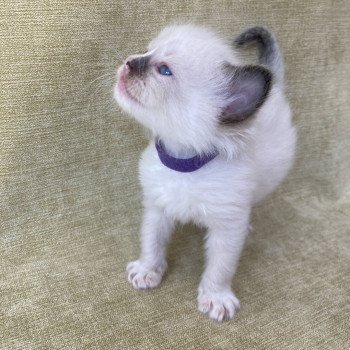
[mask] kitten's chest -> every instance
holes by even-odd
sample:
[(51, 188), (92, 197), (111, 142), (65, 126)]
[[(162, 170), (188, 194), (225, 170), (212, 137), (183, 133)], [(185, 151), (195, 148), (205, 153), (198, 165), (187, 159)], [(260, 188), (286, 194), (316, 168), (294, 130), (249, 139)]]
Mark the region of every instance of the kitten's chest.
[(232, 161), (228, 162), (225, 158), (218, 156), (198, 170), (187, 173), (178, 172), (170, 169), (162, 164), (155, 149), (154, 145), (150, 145), (143, 153), (140, 162), (140, 178), (144, 193), (145, 205), (154, 205), (161, 208), (170, 216), (177, 219), (182, 222), (194, 221), (206, 225), (211, 219), (226, 216), (233, 212), (237, 206), (239, 207), (249, 202), (251, 193), (254, 189), (254, 183), (251, 179), (250, 167), (248, 169), (244, 162), (236, 161)]
[(168, 169), (159, 160), (158, 156), (152, 150), (146, 149), (140, 162), (140, 178), (146, 202), (162, 208), (169, 215), (183, 222), (199, 219), (207, 214), (206, 212), (208, 205), (205, 191), (203, 188), (209, 179), (205, 180), (205, 172), (200, 170), (190, 173), (183, 173)]

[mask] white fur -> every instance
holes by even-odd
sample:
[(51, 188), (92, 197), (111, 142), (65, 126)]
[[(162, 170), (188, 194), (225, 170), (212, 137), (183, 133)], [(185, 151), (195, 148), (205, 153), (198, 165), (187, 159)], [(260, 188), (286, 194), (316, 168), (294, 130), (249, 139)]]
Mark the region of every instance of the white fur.
[[(171, 235), (175, 219), (183, 223), (191, 221), (207, 228), (206, 243), (206, 265), (199, 288), (198, 297), (198, 309), (218, 321), (233, 317), (240, 304), (231, 289), (231, 283), (248, 231), (251, 207), (275, 189), (286, 175), (292, 163), (294, 153), (295, 131), (291, 124), (291, 113), (281, 85), (274, 85), (268, 98), (251, 122), (233, 127), (219, 126), (218, 118), (226, 100), (219, 93), (225, 79), (220, 68), (225, 61), (233, 65), (242, 65), (231, 47), (204, 28), (185, 25), (167, 27), (150, 43), (151, 69), (143, 79), (129, 77), (125, 63), (119, 70), (119, 75), (124, 74), (127, 93), (117, 84), (114, 96), (122, 108), (151, 130), (153, 136), (140, 161), (140, 178), (144, 194), (144, 216), (141, 234), (142, 250), (140, 258), (127, 266), (128, 278), (135, 288), (152, 288), (158, 286), (167, 267), (166, 258), (166, 247)], [(180, 173), (167, 168), (160, 162), (154, 144), (155, 136), (161, 138), (167, 150), (175, 156), (184, 157), (217, 149), (221, 152), (216, 158), (197, 171), (190, 173)], [(163, 61), (170, 67), (174, 75), (170, 77), (160, 75), (155, 67)]]

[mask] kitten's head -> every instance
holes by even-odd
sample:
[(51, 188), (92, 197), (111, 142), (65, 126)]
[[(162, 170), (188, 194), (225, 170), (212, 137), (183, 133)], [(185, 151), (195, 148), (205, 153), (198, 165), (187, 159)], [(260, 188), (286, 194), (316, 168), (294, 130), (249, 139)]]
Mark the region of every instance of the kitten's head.
[(128, 57), (118, 71), (118, 82), (115, 88), (114, 95), (120, 106), (159, 137), (167, 142), (185, 147), (191, 147), (200, 152), (209, 151), (216, 146), (225, 128), (237, 128), (246, 119), (255, 113), (265, 100), (270, 89), (271, 81), (271, 73), (266, 69), (260, 66), (242, 66), (235, 55), (233, 49), (205, 28), (188, 25), (166, 27), (149, 45), (147, 52), (141, 55), (135, 55)]

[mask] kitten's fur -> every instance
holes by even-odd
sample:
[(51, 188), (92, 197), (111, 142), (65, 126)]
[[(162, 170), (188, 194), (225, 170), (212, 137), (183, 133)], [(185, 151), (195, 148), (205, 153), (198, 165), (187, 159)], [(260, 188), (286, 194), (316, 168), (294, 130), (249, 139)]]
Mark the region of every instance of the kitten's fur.
[[(163, 275), (167, 268), (166, 249), (175, 221), (185, 222), (192, 221), (208, 229), (206, 240), (206, 265), (198, 291), (198, 309), (217, 321), (233, 317), (240, 303), (231, 290), (231, 283), (248, 231), (251, 207), (275, 189), (285, 176), (292, 164), (296, 135), (291, 123), (291, 111), (284, 95), (282, 58), (274, 36), (262, 27), (252, 28), (241, 34), (235, 41), (236, 48), (252, 41), (258, 45), (261, 66), (244, 66), (232, 48), (207, 29), (190, 25), (168, 26), (150, 43), (147, 54), (130, 56), (118, 71), (119, 78), (114, 93), (119, 105), (150, 130), (153, 136), (140, 161), (140, 177), (144, 194), (144, 215), (141, 233), (142, 249), (140, 259), (127, 264), (128, 278), (135, 289), (154, 288), (160, 284)], [(160, 138), (170, 154), (176, 157), (185, 158), (218, 150), (220, 155), (198, 170), (190, 173), (182, 173), (169, 169), (161, 163), (157, 154), (154, 141), (156, 137)], [(160, 75), (157, 68), (161, 64), (169, 65), (173, 76)]]

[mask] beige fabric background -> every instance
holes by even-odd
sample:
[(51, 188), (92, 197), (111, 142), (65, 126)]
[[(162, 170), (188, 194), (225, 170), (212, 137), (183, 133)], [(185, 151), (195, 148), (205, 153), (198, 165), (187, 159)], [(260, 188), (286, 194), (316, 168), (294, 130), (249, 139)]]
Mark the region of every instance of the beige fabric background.
[[(319, 349), (344, 350), (350, 348), (349, 321), (350, 227), (350, 122), (349, 118), (350, 56), (350, 4), (348, 0), (276, 1), (179, 1), (57, 0), (17, 1), (1, 0), (0, 10), (0, 349)], [(248, 241), (233, 286), (243, 306), (236, 320), (220, 324), (210, 321), (196, 311), (196, 291), (203, 265), (202, 233), (190, 226), (178, 229), (169, 251), (169, 272), (160, 289), (148, 292), (138, 292), (131, 289), (125, 278), (125, 264), (139, 254), (138, 235), (141, 210), (137, 170), (138, 155), (146, 143), (143, 131), (131, 120), (123, 116), (110, 98), (115, 69), (127, 55), (141, 51), (162, 26), (175, 20), (189, 21), (210, 26), (229, 39), (249, 25), (260, 24), (269, 26), (276, 34), (284, 52), (287, 68), (288, 92), (299, 131), (298, 154), (296, 164), (288, 179), (277, 192), (253, 212), (253, 232)]]

